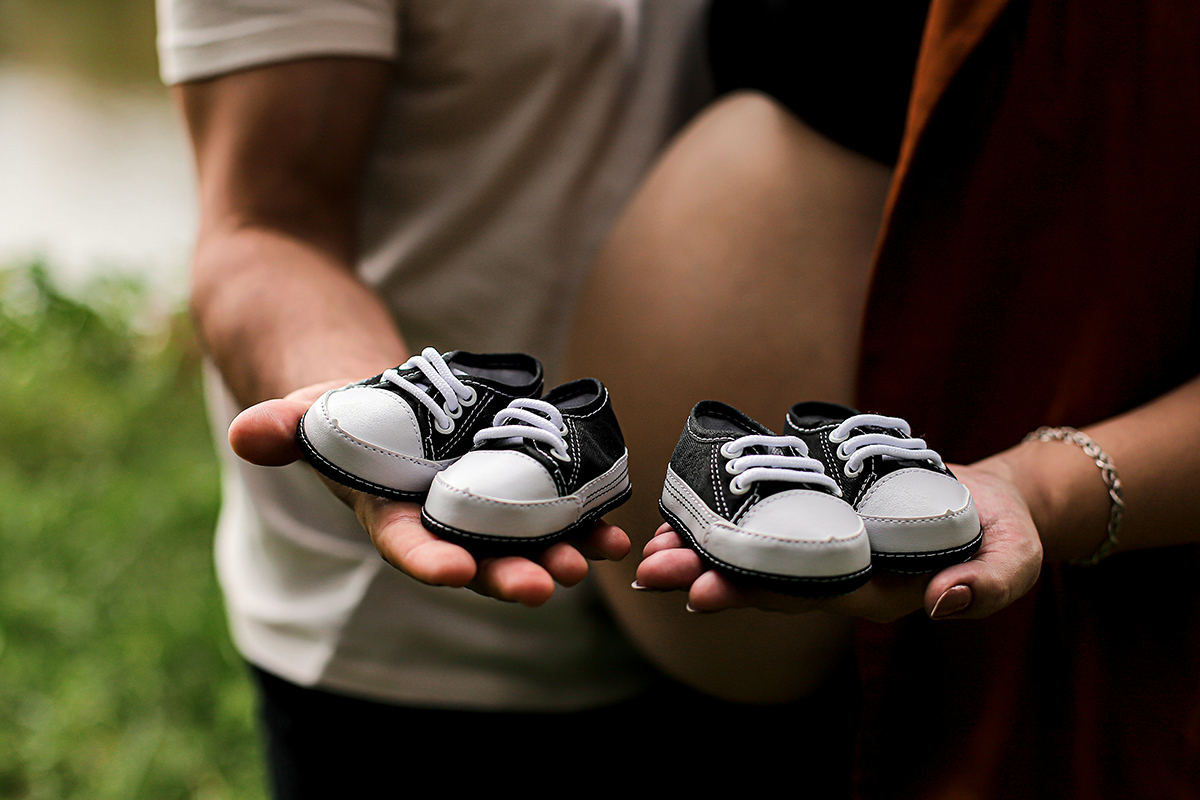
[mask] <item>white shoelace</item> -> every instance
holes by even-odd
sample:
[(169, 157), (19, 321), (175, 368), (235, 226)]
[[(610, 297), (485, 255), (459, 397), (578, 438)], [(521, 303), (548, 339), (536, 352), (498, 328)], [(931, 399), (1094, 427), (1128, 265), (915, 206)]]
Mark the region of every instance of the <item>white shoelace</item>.
[(565, 429), (562, 416), (558, 408), (544, 401), (530, 398), (516, 399), (497, 413), (493, 421), (493, 426), (477, 432), (474, 438), (476, 444), (489, 439), (531, 439), (551, 445), (551, 455), (563, 461), (571, 461), (564, 437)]
[[(777, 481), (816, 485), (828, 489), (840, 497), (842, 493), (835, 481), (824, 473), (822, 462), (808, 456), (807, 445), (797, 437), (784, 436), (749, 435), (724, 443), (720, 453), (730, 460), (726, 463), (726, 471), (735, 476), (729, 485), (734, 494), (744, 494), (750, 491), (750, 484), (760, 481)], [(787, 455), (780, 453), (762, 453), (740, 454), (747, 448), (757, 446), (776, 448), (792, 447), (801, 455)]]
[[(396, 368), (387, 370), (382, 375), (382, 380), (391, 383), (409, 394), (427, 407), (436, 420), (436, 429), (445, 435), (454, 429), (454, 420), (460, 418), (464, 406), (473, 405), (477, 396), (474, 389), (462, 383), (446, 363), (442, 355), (431, 347), (426, 347), (419, 356), (414, 356)], [(416, 367), (430, 383), (430, 387), (412, 382), (400, 375), (400, 371)], [(435, 389), (443, 398), (445, 404), (440, 404), (430, 396), (430, 388)]]
[[(877, 456), (897, 460), (928, 460), (939, 466), (944, 466), (940, 455), (928, 447), (923, 439), (912, 437), (910, 425), (904, 419), (872, 414), (859, 414), (846, 419), (828, 435), (831, 442), (839, 442), (838, 456), (847, 461), (845, 471), (852, 476), (861, 472), (863, 463), (867, 458)], [(850, 433), (854, 428), (867, 426), (883, 428), (894, 431), (901, 435), (878, 432), (864, 433), (851, 437)]]

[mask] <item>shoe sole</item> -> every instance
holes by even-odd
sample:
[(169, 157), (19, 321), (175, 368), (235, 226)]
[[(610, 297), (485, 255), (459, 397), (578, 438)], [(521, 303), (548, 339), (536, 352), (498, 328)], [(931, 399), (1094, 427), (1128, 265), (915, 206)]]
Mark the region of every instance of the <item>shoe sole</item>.
[[(480, 533), (449, 525), (435, 518), (423, 507), (421, 513), (421, 520), (426, 529), (450, 541), (460, 544), (476, 553), (495, 553), (518, 554), (529, 552), (539, 552), (549, 545), (566, 538), (623, 504), (630, 498), (632, 491), (628, 475), (626, 455), (609, 472), (592, 481), (596, 486), (590, 490), (595, 504), (589, 507), (585, 501), (584, 509), (579, 518), (564, 528), (530, 537)], [(519, 517), (519, 509), (514, 506), (507, 509)], [(503, 503), (492, 499), (492, 503)], [(589, 490), (586, 486), (581, 491)]]
[(672, 492), (677, 490), (668, 482), (659, 503), (659, 510), (665, 520), (679, 533), (707, 564), (731, 575), (738, 582), (786, 595), (813, 598), (838, 596), (850, 593), (863, 585), (869, 580), (872, 567), (870, 562), (860, 570), (838, 575), (783, 575), (758, 571), (733, 564), (714, 556), (702, 546), (692, 527), (681, 515), (685, 513), (701, 525), (704, 521), (696, 508), (707, 508), (703, 501), (688, 489), (691, 496), (673, 496)]
[(926, 574), (936, 572), (948, 567), (970, 560), (978, 550), (982, 541), (982, 528), (971, 541), (957, 547), (934, 551), (916, 552), (879, 552), (872, 549), (872, 561), (882, 570), (904, 574)]

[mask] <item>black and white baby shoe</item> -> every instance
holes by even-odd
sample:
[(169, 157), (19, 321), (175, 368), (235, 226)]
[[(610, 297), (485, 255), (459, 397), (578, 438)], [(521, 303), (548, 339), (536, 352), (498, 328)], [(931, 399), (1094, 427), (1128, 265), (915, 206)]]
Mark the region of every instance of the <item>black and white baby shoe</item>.
[(435, 475), (471, 449), (475, 432), (489, 425), (495, 414), (515, 399), (539, 396), (543, 387), (542, 365), (534, 358), (524, 354), (475, 354), (454, 350), (443, 355), (428, 347), (421, 354), (377, 376), (325, 393), (302, 417), (296, 433), (308, 462), (331, 480), (374, 495), (399, 500), (423, 500)]
[(822, 463), (810, 457), (804, 442), (793, 436), (779, 436), (732, 407), (716, 401), (702, 401), (691, 412), (669, 465), (659, 507), (664, 517), (706, 561), (735, 578), (780, 592), (804, 596), (830, 596), (848, 593), (867, 581), (871, 567), (871, 551), (862, 520), (842, 497), (837, 483), (824, 473)]
[(543, 399), (516, 399), (494, 416), (493, 425), (474, 434), (474, 447), (456, 463), (436, 475), (422, 510), (422, 520), (428, 530), (477, 550), (519, 551), (543, 547), (564, 537), (626, 501), (630, 495), (627, 450), (606, 388), (600, 381), (588, 378), (567, 383), (550, 391)]
[(804, 440), (810, 453), (825, 464), (827, 474), (836, 480), (843, 494), (864, 521), (870, 540), (873, 562), (882, 569), (907, 573), (928, 573), (971, 558), (982, 541), (980, 521), (970, 491), (957, 480), (938, 455), (921, 439), (912, 437), (909, 423), (899, 418), (860, 413), (853, 409), (830, 403), (810, 402), (793, 405), (786, 418), (785, 432)]

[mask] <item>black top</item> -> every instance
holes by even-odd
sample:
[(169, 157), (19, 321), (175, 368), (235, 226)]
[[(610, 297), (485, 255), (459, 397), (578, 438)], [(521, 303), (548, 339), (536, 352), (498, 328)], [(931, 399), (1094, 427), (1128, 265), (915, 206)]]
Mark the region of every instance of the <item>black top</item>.
[(843, 145), (891, 166), (898, 156), (910, 90), (929, 0), (877, 0), (873, 2), (798, 2), (794, 0), (713, 0), (709, 24), (710, 60), (719, 92), (748, 88), (769, 93), (815, 129)]

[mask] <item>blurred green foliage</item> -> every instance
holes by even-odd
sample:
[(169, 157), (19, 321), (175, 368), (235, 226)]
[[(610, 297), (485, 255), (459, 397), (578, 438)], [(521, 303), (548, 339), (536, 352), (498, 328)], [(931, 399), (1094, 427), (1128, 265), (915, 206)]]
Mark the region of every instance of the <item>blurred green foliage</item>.
[(0, 797), (14, 799), (262, 798), (263, 777), (253, 719), (253, 699), (242, 664), (229, 643), (211, 560), (211, 540), (218, 502), (218, 478), (211, 438), (203, 417), (197, 351), (185, 317), (177, 313), (154, 322), (146, 321), (146, 297), (130, 282), (99, 282), (81, 303), (58, 292), (41, 267), (0, 272), (0, 743)]
[(107, 83), (154, 83), (157, 79), (157, 59), (155, 51), (155, 12), (153, 0), (3, 0), (0, 4), (0, 59), (65, 69), (79, 76)]

